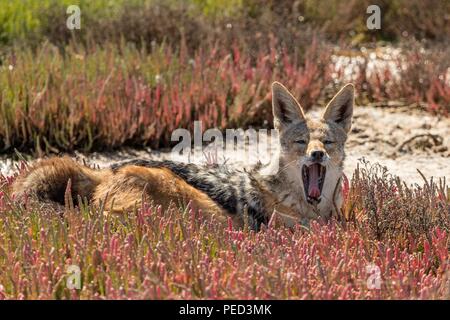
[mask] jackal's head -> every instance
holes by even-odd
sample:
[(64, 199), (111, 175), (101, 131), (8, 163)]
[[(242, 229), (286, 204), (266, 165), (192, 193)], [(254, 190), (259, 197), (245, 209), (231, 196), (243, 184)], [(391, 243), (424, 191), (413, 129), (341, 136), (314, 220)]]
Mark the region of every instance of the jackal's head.
[(351, 126), (351, 120), (353, 111), (354, 93), (354, 88), (352, 84), (348, 84), (341, 89), (328, 104), (319, 119), (311, 119), (305, 115), (301, 106), (285, 87), (278, 82), (274, 82), (272, 86), (272, 99), (275, 130), (279, 130), (280, 146), (280, 170), (288, 169), (289, 175), (294, 175), (304, 191), (305, 199), (310, 203), (320, 203), (323, 194), (326, 198), (333, 191), (342, 173), (342, 166), (345, 155), (344, 150), (344, 145)]

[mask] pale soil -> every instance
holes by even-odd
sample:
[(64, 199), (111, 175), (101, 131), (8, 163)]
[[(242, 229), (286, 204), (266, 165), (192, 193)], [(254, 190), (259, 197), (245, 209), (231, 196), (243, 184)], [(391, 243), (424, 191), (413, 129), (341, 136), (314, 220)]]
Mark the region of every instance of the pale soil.
[[(399, 108), (400, 107), (356, 107), (354, 114), (354, 120), (352, 130), (346, 148), (347, 157), (345, 163), (345, 173), (350, 178), (360, 159), (364, 158), (372, 163), (378, 163), (387, 167), (390, 173), (400, 176), (405, 182), (422, 184), (422, 179), (417, 170), (418, 168), (427, 178), (434, 177), (446, 177), (447, 182), (450, 177), (450, 119), (433, 116), (423, 111)], [(91, 164), (103, 167), (115, 162), (136, 158), (159, 159), (171, 159), (170, 150), (163, 151), (145, 150), (125, 150), (120, 152), (110, 153), (94, 153), (87, 155), (76, 154), (78, 159), (83, 159)], [(236, 166), (241, 167), (246, 165), (245, 158), (246, 153), (241, 150), (231, 151), (217, 152), (217, 163), (225, 162), (229, 166)], [(5, 156), (0, 162), (0, 167), (2, 174), (8, 175), (12, 173), (14, 164)], [(191, 162), (206, 163), (205, 157), (200, 153), (198, 158), (191, 158)], [(318, 116), (319, 110), (310, 112), (312, 116)], [(248, 154), (255, 152), (251, 145)]]
[(387, 167), (391, 173), (399, 176), (408, 183), (423, 183), (422, 179), (417, 170), (418, 169), (428, 178), (433, 177), (443, 177), (450, 178), (450, 118), (438, 118), (423, 112), (399, 110), (395, 108), (358, 107), (355, 111), (354, 124), (347, 145), (347, 159), (345, 163), (345, 170), (347, 174), (352, 173), (357, 163), (357, 159), (363, 157), (371, 162), (377, 162)]

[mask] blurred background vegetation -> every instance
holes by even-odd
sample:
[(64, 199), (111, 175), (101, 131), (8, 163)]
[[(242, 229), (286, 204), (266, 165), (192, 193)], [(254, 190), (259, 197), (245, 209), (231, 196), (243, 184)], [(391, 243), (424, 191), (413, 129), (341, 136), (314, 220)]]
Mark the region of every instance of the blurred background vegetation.
[[(436, 114), (447, 116), (450, 112), (449, 63), (450, 15), (450, 1), (438, 0), (376, 0), (323, 1), (301, 0), (77, 0), (0, 0), (0, 151), (10, 152), (14, 149), (53, 153), (80, 149), (86, 151), (134, 146), (166, 147), (170, 145), (170, 133), (174, 128), (191, 126), (194, 120), (203, 120), (209, 127), (249, 126), (271, 125), (270, 85), (273, 80), (284, 82), (303, 103), (305, 109), (324, 103), (344, 82), (351, 81), (356, 85), (358, 104), (383, 103), (394, 100), (406, 105), (420, 105)], [(367, 8), (372, 3), (381, 7), (381, 30), (369, 30), (366, 25)], [(69, 30), (66, 25), (68, 5), (79, 5), (81, 12), (81, 30)], [(366, 73), (373, 61), (372, 56), (382, 62), (385, 58), (381, 47), (398, 47), (401, 51), (391, 50), (389, 66)], [(343, 74), (352, 74), (352, 80), (343, 78)]]
[[(22, 41), (28, 44), (38, 43), (44, 39), (51, 39), (56, 45), (71, 40), (71, 32), (65, 28), (66, 7), (73, 4), (80, 6), (82, 14), (82, 31), (75, 34), (83, 40), (104, 41), (123, 37), (128, 41), (178, 41), (182, 35), (193, 45), (198, 44), (199, 39), (214, 38), (228, 26), (240, 32), (253, 34), (257, 31), (261, 32), (282, 33), (303, 30), (309, 27), (320, 29), (330, 40), (344, 39), (355, 44), (376, 40), (395, 41), (412, 37), (419, 39), (448, 40), (450, 36), (450, 1), (442, 0), (430, 0), (426, 1), (414, 0), (352, 0), (346, 1), (332, 0), (324, 1), (302, 0), (166, 0), (33, 0), (2, 0), (0, 11), (0, 43), (4, 45)], [(378, 30), (368, 30), (366, 26), (367, 13), (366, 8), (371, 4), (377, 4), (382, 10), (382, 28)]]

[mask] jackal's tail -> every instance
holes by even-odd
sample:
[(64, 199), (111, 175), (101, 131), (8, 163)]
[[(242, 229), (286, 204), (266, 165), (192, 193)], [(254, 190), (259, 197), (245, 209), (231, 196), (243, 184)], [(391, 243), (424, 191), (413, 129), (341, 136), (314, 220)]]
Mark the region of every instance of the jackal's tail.
[[(26, 195), (35, 196), (38, 200), (47, 201), (52, 201), (57, 203), (64, 204), (67, 190), (70, 190), (72, 198), (76, 201), (79, 195), (90, 200), (97, 185), (99, 184), (107, 171), (92, 169), (80, 164), (68, 157), (55, 157), (38, 161), (38, 162), (30, 167), (15, 180), (12, 186), (12, 194), (17, 198), (22, 198)], [(70, 180), (70, 188), (67, 187)]]

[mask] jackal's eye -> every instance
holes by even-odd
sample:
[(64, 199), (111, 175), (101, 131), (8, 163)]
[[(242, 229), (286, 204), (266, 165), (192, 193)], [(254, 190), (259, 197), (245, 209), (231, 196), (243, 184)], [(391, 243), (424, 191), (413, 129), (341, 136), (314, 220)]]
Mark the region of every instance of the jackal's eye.
[(295, 141), (296, 143), (302, 145), (306, 144), (306, 140), (303, 139), (299, 139)]
[(333, 141), (331, 140), (325, 140), (323, 143), (326, 145), (330, 145), (336, 142)]

